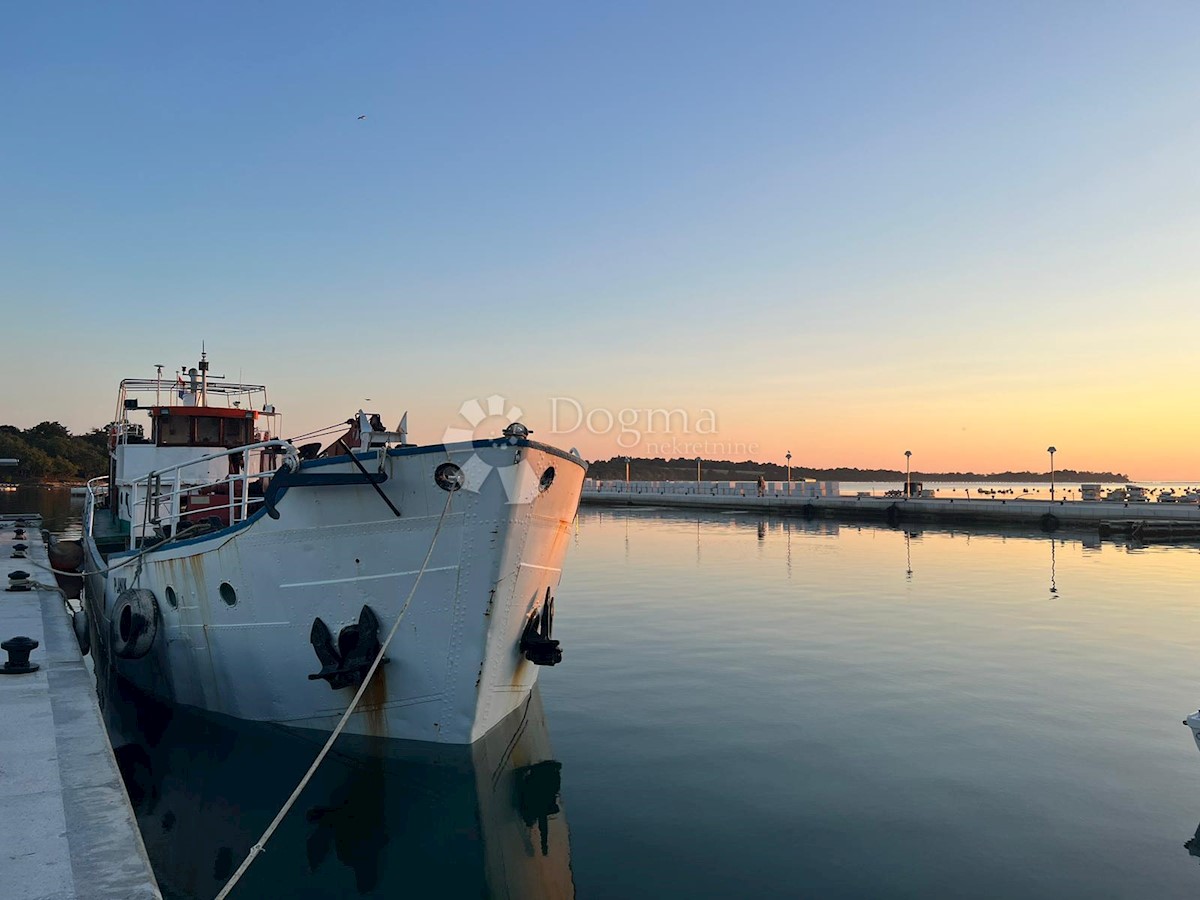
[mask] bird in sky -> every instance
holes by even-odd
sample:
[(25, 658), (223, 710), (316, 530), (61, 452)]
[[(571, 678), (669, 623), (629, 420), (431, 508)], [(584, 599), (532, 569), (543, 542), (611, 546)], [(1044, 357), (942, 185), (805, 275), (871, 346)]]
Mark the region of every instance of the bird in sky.
[(368, 117), (365, 115), (360, 115), (356, 118), (358, 118), (358, 120), (364, 120)]

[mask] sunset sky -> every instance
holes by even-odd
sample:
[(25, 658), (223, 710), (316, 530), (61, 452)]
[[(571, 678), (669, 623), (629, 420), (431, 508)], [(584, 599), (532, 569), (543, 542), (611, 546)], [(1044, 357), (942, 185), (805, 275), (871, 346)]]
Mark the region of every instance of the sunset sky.
[[(52, 418), (79, 432), (111, 419), (118, 380), (195, 364), (203, 339), (218, 373), (268, 384), (290, 434), (317, 428), (367, 406), (393, 425), (407, 408), (414, 440), (438, 441), (468, 399), (498, 395), (519, 408), (537, 436), (596, 458), (708, 443), (700, 455), (823, 466), (902, 467), (905, 448), (919, 470), (1046, 469), (1052, 443), (1058, 467), (1119, 470), (1139, 479), (1200, 479), (1200, 418), (1196, 406), (1200, 325), (1200, 7), (1193, 3), (648, 3), (584, 4), (9, 4), (0, 41), (6, 124), (0, 132), (0, 287), (6, 336), (0, 421), (24, 427)], [(620, 429), (570, 429), (577, 408), (599, 428), (624, 413), (639, 440), (617, 444)], [(669, 435), (647, 410), (678, 410)]]

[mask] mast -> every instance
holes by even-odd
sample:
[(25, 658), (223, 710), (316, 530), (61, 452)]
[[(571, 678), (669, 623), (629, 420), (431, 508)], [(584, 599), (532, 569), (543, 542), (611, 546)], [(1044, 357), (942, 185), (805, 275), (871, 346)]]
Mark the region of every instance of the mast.
[(202, 340), (202, 354), (199, 366), (201, 377), (200, 406), (207, 406), (207, 375), (209, 368), (209, 364), (206, 357), (205, 345)]

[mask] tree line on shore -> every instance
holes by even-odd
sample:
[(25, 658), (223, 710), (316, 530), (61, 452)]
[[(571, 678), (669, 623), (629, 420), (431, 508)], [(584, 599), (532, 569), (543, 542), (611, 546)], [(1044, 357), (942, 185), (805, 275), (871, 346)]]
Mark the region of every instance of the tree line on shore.
[[(785, 481), (789, 474), (785, 465), (752, 461), (700, 460), (701, 479), (708, 481), (753, 481), (761, 477), (770, 481)], [(903, 482), (906, 476), (902, 469), (863, 469), (850, 467), (818, 468), (795, 465), (790, 469), (793, 480), (808, 479), (853, 482)], [(640, 481), (678, 481), (695, 480), (697, 475), (696, 459), (632, 458), (629, 463), (630, 479)], [(913, 481), (970, 482), (979, 481), (1049, 483), (1050, 472), (1009, 471), (998, 473), (950, 472), (938, 473), (913, 470), (910, 477)], [(1100, 483), (1129, 482), (1128, 475), (1121, 473), (1083, 471), (1064, 469), (1054, 471), (1055, 480), (1061, 482), (1096, 482)], [(589, 463), (588, 477), (603, 480), (624, 480), (626, 476), (626, 456), (618, 457)]]
[(11, 425), (0, 425), (0, 457), (20, 460), (15, 467), (0, 468), (0, 481), (29, 482), (59, 482), (84, 480), (106, 474), (108, 463), (108, 439), (106, 429), (97, 428), (81, 435), (72, 435), (68, 429), (59, 423), (47, 421), (23, 430)]
[[(108, 457), (106, 429), (96, 428), (82, 435), (73, 435), (60, 423), (47, 421), (23, 430), (11, 425), (0, 425), (0, 458), (17, 458), (20, 462), (16, 467), (0, 469), (0, 480), (25, 481), (65, 481), (82, 480), (106, 474)], [(773, 481), (786, 481), (789, 472), (785, 465), (752, 461), (701, 460), (701, 478), (712, 481), (753, 481), (760, 477)], [(629, 464), (630, 478), (641, 481), (694, 480), (696, 476), (696, 459), (632, 458)], [(863, 469), (850, 467), (818, 468), (797, 465), (791, 468), (791, 478), (859, 482), (904, 481), (905, 471), (894, 469)], [(1000, 473), (948, 472), (940, 473), (912, 471), (911, 480), (963, 482), (986, 481), (1039, 483), (1051, 480), (1049, 472), (1010, 471)], [(1055, 471), (1055, 479), (1062, 482), (1129, 482), (1127, 474), (1064, 469)], [(589, 463), (589, 477), (602, 480), (624, 480), (626, 472), (626, 456)]]

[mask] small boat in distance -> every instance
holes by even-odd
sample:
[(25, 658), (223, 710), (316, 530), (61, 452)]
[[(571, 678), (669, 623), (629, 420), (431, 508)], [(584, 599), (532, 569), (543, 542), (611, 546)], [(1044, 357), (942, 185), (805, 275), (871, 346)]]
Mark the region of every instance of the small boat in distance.
[(408, 443), (405, 424), (389, 432), (377, 416), (359, 410), (332, 444), (296, 444), (280, 437), (280, 418), (263, 385), (230, 383), (210, 374), (206, 356), (183, 379), (125, 379), (119, 386), (115, 421), (109, 426), (109, 474), (90, 483), (83, 514), (87, 634), (98, 678), (120, 677), (160, 699), (231, 717), (321, 731), (333, 730), (395, 627), (394, 638), (345, 731), (370, 736), (460, 744), (475, 742), (526, 699), (540, 667), (561, 661), (559, 642), (551, 637), (555, 596), (587, 465), (578, 455), (535, 442), (515, 420), (497, 437), (421, 446)]
[(1198, 749), (1200, 749), (1200, 708), (1182, 721), (1184, 725), (1188, 726), (1192, 733), (1193, 737)]

